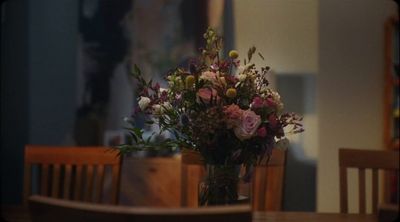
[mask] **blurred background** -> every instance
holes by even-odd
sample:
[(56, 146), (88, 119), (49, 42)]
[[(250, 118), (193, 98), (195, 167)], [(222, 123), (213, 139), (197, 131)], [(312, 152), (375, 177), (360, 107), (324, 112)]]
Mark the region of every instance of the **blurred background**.
[[(21, 203), (24, 144), (79, 145), (114, 145), (123, 141), (123, 118), (131, 115), (136, 104), (134, 92), (135, 84), (128, 75), (132, 64), (138, 64), (147, 78), (154, 78), (162, 83), (164, 74), (170, 69), (179, 65), (185, 67), (202, 45), (202, 35), (208, 26), (215, 28), (225, 39), (224, 53), (236, 48), (243, 57), (254, 44), (266, 59), (254, 60), (259, 66), (270, 65), (274, 74), (270, 78), (272, 86), (280, 92), (286, 111), (294, 111), (304, 116), (305, 133), (289, 137), (290, 143), (284, 189), (284, 210), (334, 212), (339, 211), (339, 182), (337, 148), (342, 147), (360, 147), (370, 149), (382, 149), (388, 145), (386, 99), (388, 86), (384, 75), (394, 70), (398, 77), (398, 25), (390, 22), (398, 19), (398, 6), (394, 0), (350, 0), (346, 1), (324, 0), (150, 0), (10, 0), (2, 1), (1, 22), (1, 203)], [(398, 124), (388, 137), (398, 139)], [(385, 55), (389, 41), (392, 56), (390, 62)], [(389, 28), (395, 30), (393, 35), (384, 37)], [(398, 87), (396, 103), (398, 108)], [(355, 204), (356, 196), (351, 201)]]

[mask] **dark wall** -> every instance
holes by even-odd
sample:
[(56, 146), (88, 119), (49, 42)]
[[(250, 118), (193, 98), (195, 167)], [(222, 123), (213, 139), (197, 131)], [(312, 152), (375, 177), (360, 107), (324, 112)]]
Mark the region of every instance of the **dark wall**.
[(1, 53), (2, 57), (1, 78), (1, 203), (19, 203), (21, 198), (23, 171), (23, 146), (28, 143), (43, 144), (62, 144), (68, 142), (68, 135), (72, 134), (73, 125), (76, 106), (77, 48), (78, 35), (77, 26), (77, 19), (78, 1), (64, 0), (8, 0), (3, 9), (4, 15), (2, 25), (2, 42)]
[(37, 144), (61, 144), (66, 142), (72, 133), (77, 100), (76, 94), (77, 68), (78, 18), (77, 14), (78, 8), (78, 0), (30, 0), (29, 3), (29, 75), (29, 105), (30, 109), (29, 142)]
[(28, 75), (28, 8), (27, 0), (16, 0), (12, 1), (8, 1), (6, 6), (2, 3), (6, 10), (2, 10), (3, 15), (1, 35), (2, 39), (1, 46), (1, 156), (1, 203), (16, 203), (21, 192), (22, 184), (22, 166), (23, 146), (28, 140), (29, 134), (28, 129), (29, 117), (28, 94), (29, 90)]

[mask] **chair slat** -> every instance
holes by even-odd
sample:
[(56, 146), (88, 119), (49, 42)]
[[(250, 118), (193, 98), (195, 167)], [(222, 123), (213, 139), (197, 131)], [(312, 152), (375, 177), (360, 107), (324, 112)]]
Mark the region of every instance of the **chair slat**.
[(60, 180), (60, 165), (58, 164), (54, 164), (53, 167), (53, 172), (52, 185), (51, 190), (52, 188), (52, 192), (51, 196), (54, 198), (57, 198), (59, 194)]
[(111, 203), (113, 204), (117, 204), (119, 199), (119, 195), (118, 197), (120, 185), (120, 180), (117, 178), (120, 178), (120, 165), (115, 165), (113, 166), (112, 167), (112, 179), (111, 196), (112, 194)]
[(86, 169), (86, 185), (85, 194), (84, 192), (85, 197), (84, 200), (88, 202), (90, 202), (92, 197), (93, 185), (93, 167), (92, 165), (88, 165)]
[(48, 164), (42, 164), (41, 169), (41, 195), (46, 196), (48, 195), (48, 180), (49, 168)]
[(74, 195), (74, 200), (79, 200), (81, 199), (81, 195), (82, 189), (81, 191), (82, 183), (82, 165), (77, 165), (76, 167), (75, 178)]
[(365, 175), (365, 170), (364, 168), (360, 168), (359, 171), (359, 210), (361, 214), (365, 214), (366, 212), (366, 200)]
[(348, 196), (347, 183), (347, 169), (344, 167), (340, 167), (340, 212), (343, 213), (348, 213), (348, 204), (347, 200)]
[(72, 166), (69, 164), (68, 164), (66, 165), (65, 166), (64, 182), (63, 189), (63, 198), (66, 199), (70, 199), (70, 192), (72, 171)]
[(96, 168), (96, 176), (95, 189), (96, 191), (94, 201), (98, 203), (100, 203), (102, 199), (103, 186), (104, 178), (104, 165), (98, 165)]
[(378, 212), (378, 206), (377, 208), (378, 202), (378, 169), (373, 169), (372, 172), (372, 212), (375, 214), (379, 213)]

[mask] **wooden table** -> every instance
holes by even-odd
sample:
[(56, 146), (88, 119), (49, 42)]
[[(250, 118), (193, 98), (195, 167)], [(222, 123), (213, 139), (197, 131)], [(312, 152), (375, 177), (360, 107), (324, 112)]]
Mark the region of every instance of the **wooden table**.
[[(302, 212), (255, 212), (253, 215), (253, 222), (378, 222), (377, 216), (373, 215), (346, 214), (332, 213), (324, 213)], [(1, 206), (1, 217), (8, 222), (30, 222), (29, 212), (28, 209), (21, 206)]]
[(283, 212), (255, 212), (253, 215), (253, 222), (378, 222), (377, 216), (373, 215), (347, 214), (331, 213), (325, 213), (303, 212), (287, 212), (281, 211)]

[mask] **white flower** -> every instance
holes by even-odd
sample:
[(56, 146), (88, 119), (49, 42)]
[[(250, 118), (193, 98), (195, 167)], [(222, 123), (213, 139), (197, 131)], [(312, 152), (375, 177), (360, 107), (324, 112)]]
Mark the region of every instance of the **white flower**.
[(268, 93), (269, 92), (269, 88), (266, 86), (262, 86), (260, 90), (260, 92), (264, 94), (264, 93)]
[(161, 96), (163, 92), (164, 92), (168, 93), (168, 89), (166, 88), (162, 88), (160, 87), (158, 92), (158, 96)]
[(247, 76), (246, 74), (240, 74), (238, 75), (237, 76), (237, 77), (239, 81), (240, 82), (246, 81), (244, 80), (248, 77)]
[(273, 98), (271, 99), (275, 102), (278, 114), (279, 113), (283, 111), (283, 109), (284, 106), (281, 100), (281, 98), (278, 92), (275, 91), (271, 89), (268, 89), (268, 94)]
[(240, 73), (241, 73), (245, 70), (245, 66), (243, 65), (241, 65), (237, 67), (237, 71)]
[(167, 110), (171, 110), (173, 108), (171, 104), (169, 102), (165, 102), (162, 104), (156, 104), (152, 106), (153, 112), (156, 115), (161, 115)]
[(144, 111), (147, 107), (151, 101), (150, 98), (141, 96), (140, 101), (139, 99), (138, 104), (141, 110)]
[(162, 113), (162, 109), (161, 105), (157, 104), (156, 104), (152, 106), (153, 112), (155, 115), (161, 115)]
[(238, 69), (239, 73), (243, 73), (245, 71), (250, 67), (254, 65), (255, 64), (249, 63), (251, 64), (243, 65), (239, 66)]
[(275, 103), (281, 103), (281, 98), (278, 92), (274, 91), (271, 89), (269, 93), (270, 93), (271, 96)]

